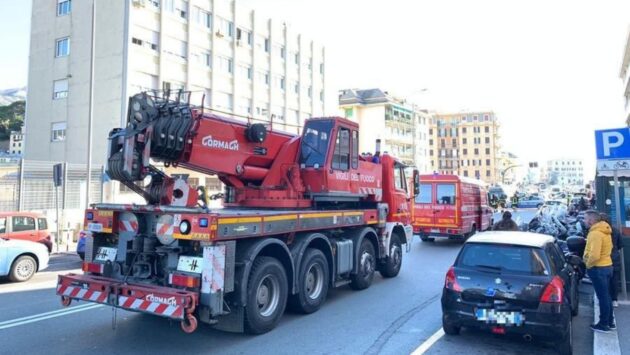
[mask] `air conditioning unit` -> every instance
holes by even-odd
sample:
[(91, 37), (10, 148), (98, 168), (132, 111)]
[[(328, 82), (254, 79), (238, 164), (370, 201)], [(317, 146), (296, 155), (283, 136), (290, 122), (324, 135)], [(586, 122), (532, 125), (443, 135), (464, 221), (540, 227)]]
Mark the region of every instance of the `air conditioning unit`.
[(132, 0), (132, 4), (136, 7), (145, 7), (145, 0)]
[(222, 38), (224, 37), (224, 35), (221, 31), (217, 31), (215, 34), (217, 37)]

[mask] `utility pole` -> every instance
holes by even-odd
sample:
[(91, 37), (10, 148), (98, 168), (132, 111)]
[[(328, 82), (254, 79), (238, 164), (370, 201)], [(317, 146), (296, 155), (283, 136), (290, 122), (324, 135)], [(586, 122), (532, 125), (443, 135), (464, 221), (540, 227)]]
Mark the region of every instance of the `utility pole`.
[(94, 103), (94, 74), (95, 52), (95, 32), (96, 10), (96, 0), (92, 0), (92, 5), (91, 47), (90, 62), (90, 84), (89, 107), (88, 123), (87, 164), (86, 203), (86, 208), (89, 208), (90, 202), (92, 163), (92, 138), (93, 116), (94, 111), (93, 107)]

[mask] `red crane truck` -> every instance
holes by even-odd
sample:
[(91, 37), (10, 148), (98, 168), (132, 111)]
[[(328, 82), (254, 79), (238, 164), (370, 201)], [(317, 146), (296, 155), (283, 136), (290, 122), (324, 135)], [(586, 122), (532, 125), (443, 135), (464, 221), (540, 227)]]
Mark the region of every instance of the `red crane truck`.
[(420, 182), (419, 193), (415, 198), (413, 221), (414, 233), (420, 235), (422, 241), (433, 241), (435, 237), (445, 237), (451, 239), (460, 239), (464, 240), (478, 231), (485, 231), (492, 227), (493, 210), (489, 205), (487, 188), (482, 181), (454, 175), (427, 174), (419, 176)]
[[(127, 127), (110, 131), (107, 174), (142, 195), (147, 205), (97, 204), (86, 210), (84, 224), (88, 232), (83, 273), (59, 276), (57, 290), (64, 306), (68, 306), (73, 299), (104, 304), (127, 310), (147, 313), (180, 321), (184, 332), (194, 332), (200, 320), (222, 330), (260, 334), (275, 328), (287, 305), (302, 314), (316, 312), (325, 301), (329, 288), (348, 284), (357, 291), (370, 287), (376, 270), (385, 278), (397, 277), (402, 263), (402, 246), (412, 238), (411, 205), (403, 164), (390, 155), (382, 154), (379, 162), (358, 152), (359, 126), (353, 122), (339, 117), (313, 118), (306, 121), (301, 136), (284, 133), (259, 123), (245, 122), (216, 115), (191, 106), (188, 93), (179, 92), (173, 101), (168, 93), (160, 97), (143, 93), (130, 97)], [(204, 188), (192, 188), (186, 181), (170, 177), (152, 165), (151, 160), (217, 176), (225, 184), (224, 209), (209, 209)]]

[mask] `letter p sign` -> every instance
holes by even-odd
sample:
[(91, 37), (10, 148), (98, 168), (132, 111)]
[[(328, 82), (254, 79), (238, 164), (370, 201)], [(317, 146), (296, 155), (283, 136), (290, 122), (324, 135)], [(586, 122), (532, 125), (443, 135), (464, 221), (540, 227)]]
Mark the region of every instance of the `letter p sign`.
[(609, 157), (611, 156), (611, 149), (618, 148), (622, 146), (624, 142), (624, 136), (619, 132), (611, 131), (613, 132), (604, 132), (602, 133), (604, 156)]

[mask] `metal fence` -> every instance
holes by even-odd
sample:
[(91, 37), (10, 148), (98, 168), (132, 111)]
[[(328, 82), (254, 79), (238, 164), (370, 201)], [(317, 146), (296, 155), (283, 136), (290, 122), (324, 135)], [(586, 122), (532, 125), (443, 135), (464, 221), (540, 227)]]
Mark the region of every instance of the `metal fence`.
[[(85, 209), (85, 195), (87, 191), (87, 171), (85, 164), (63, 163), (63, 185), (56, 189), (53, 182), (53, 167), (57, 162), (23, 160), (0, 163), (0, 211), (17, 211), (50, 210), (56, 207), (56, 198), (59, 198), (59, 207), (65, 209)], [(103, 166), (93, 166), (91, 171), (90, 198), (90, 203), (98, 203), (103, 201)]]

